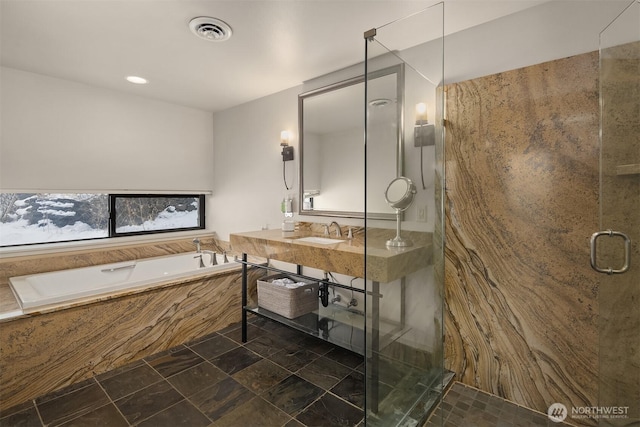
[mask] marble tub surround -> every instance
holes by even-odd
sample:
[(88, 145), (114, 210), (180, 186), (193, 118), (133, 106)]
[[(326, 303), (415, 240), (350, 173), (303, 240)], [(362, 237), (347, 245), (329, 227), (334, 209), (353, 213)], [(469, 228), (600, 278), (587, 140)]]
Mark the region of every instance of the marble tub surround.
[[(364, 277), (365, 261), (364, 230), (358, 230), (350, 241), (346, 233), (343, 229), (343, 237), (329, 236), (336, 240), (336, 244), (323, 244), (298, 241), (300, 238), (312, 236), (327, 237), (316, 231), (323, 228), (320, 224), (320, 228), (312, 226), (297, 227), (295, 232), (286, 232), (279, 230), (264, 230), (230, 234), (230, 241), (233, 251), (290, 263), (357, 277)], [(387, 240), (395, 236), (395, 230), (385, 229), (367, 229), (367, 278), (384, 283), (391, 282), (430, 264), (431, 254), (431, 233), (415, 232), (402, 232), (405, 236), (414, 242), (413, 246), (400, 249), (387, 248), (385, 244)]]
[[(125, 244), (106, 248), (83, 249), (61, 252), (53, 252), (45, 254), (31, 255), (3, 256), (0, 260), (0, 285), (7, 284), (10, 277), (104, 264), (133, 260), (193, 251), (195, 247), (193, 237), (184, 239), (171, 239), (150, 243)], [(213, 250), (220, 253), (228, 249), (228, 243), (220, 241), (212, 235), (198, 237), (201, 242), (202, 249)]]
[[(10, 277), (26, 275), (126, 261), (193, 251), (195, 247), (191, 239), (172, 240), (150, 244), (125, 245), (112, 248), (83, 252), (78, 250), (71, 253), (56, 253), (34, 256), (7, 257), (0, 260), (0, 322), (8, 320), (25, 315), (22, 310), (12, 291), (8, 282)], [(56, 311), (94, 302), (103, 301), (123, 296), (147, 291), (147, 289), (139, 289), (129, 290), (125, 289), (105, 296), (91, 297), (77, 302), (56, 304), (33, 314)], [(223, 242), (211, 237), (209, 238), (200, 238), (202, 249), (208, 249), (221, 253), (229, 249), (228, 242)], [(190, 282), (199, 274), (185, 279), (159, 282), (151, 287), (160, 288)], [(229, 254), (229, 260), (233, 263), (233, 255)]]
[[(210, 334), (240, 320), (240, 306), (241, 276), (239, 270), (194, 280), (190, 282), (54, 312), (15, 319), (0, 324), (0, 410), (8, 408), (32, 398), (70, 385), (202, 336)], [(249, 298), (255, 298), (255, 282), (265, 272), (249, 268)]]
[(8, 317), (13, 317), (17, 316), (22, 315), (22, 310), (9, 285), (8, 284), (0, 285), (0, 323), (4, 319)]
[(552, 402), (560, 402), (568, 406), (595, 406), (598, 401), (598, 276), (589, 268), (589, 236), (598, 228), (598, 52), (593, 52), (446, 86), (446, 172), (445, 353), (446, 367), (456, 373), (456, 380), (544, 413)]

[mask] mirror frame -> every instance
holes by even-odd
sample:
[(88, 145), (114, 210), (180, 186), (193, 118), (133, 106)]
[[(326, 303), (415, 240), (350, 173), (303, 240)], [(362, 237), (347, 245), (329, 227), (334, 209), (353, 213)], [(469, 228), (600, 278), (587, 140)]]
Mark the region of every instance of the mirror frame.
[[(365, 82), (365, 74), (345, 80), (316, 89), (302, 93), (298, 95), (298, 127), (300, 160), (299, 165), (299, 193), (298, 214), (303, 215), (324, 216), (350, 218), (365, 218), (365, 211), (316, 210), (304, 209), (303, 203), (304, 199), (304, 100), (309, 98), (345, 88), (353, 85)], [(396, 89), (397, 101), (397, 115), (398, 119), (396, 145), (396, 178), (403, 175), (404, 161), (404, 68), (402, 63), (369, 73), (369, 80), (393, 74), (397, 74), (397, 85)], [(367, 218), (392, 220), (396, 219), (396, 213), (367, 212)], [(367, 98), (362, 101), (367, 103)], [(362, 142), (364, 146), (364, 135)]]

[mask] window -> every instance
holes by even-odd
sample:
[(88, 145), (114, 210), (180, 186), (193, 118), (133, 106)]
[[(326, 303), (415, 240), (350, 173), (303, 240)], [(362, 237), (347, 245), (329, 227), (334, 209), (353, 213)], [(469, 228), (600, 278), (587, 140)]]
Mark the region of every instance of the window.
[(22, 193), (0, 193), (0, 246), (8, 246), (100, 238), (108, 237), (108, 194), (44, 194)]
[(199, 229), (204, 229), (204, 195), (126, 194), (70, 194), (48, 193), (0, 193), (0, 247), (57, 242), (82, 240)]
[(111, 230), (111, 235), (116, 236), (153, 233), (186, 230), (200, 229), (204, 228), (204, 195), (196, 196), (170, 195), (166, 196), (154, 195), (110, 195), (110, 209), (112, 213)]

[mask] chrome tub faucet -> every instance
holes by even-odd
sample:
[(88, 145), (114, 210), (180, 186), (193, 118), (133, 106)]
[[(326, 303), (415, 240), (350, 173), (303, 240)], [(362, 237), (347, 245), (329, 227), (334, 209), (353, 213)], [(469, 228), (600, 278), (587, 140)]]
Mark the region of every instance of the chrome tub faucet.
[(210, 266), (214, 266), (218, 264), (217, 259), (217, 255), (215, 251), (206, 250), (202, 250), (202, 254), (209, 254), (211, 257), (211, 261)]

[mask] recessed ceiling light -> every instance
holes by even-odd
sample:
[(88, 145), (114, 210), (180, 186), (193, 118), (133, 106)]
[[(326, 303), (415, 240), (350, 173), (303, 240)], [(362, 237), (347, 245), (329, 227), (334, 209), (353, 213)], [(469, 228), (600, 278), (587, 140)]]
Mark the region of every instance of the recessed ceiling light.
[(135, 84), (140, 84), (138, 85), (147, 84), (148, 82), (148, 80), (142, 77), (136, 76), (127, 76), (126, 79), (129, 82)]

